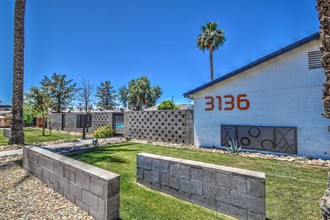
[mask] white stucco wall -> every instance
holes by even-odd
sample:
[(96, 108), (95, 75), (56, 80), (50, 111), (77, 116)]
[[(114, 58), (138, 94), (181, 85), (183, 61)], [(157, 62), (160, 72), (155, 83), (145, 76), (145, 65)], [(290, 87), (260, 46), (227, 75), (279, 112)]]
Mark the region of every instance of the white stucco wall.
[[(322, 108), (322, 84), (325, 78), (321, 68), (319, 69), (309, 70), (308, 65), (308, 52), (318, 50), (320, 42), (315, 40), (267, 62), (248, 70), (243, 73), (212, 86), (204, 90), (194, 94), (195, 110), (194, 109), (195, 144), (199, 146), (220, 146), (221, 135), (220, 126), (222, 124), (272, 126), (292, 126), (297, 127), (298, 155), (303, 155), (330, 158), (330, 134), (327, 127), (330, 126), (330, 120), (321, 116)], [(218, 96), (231, 95), (235, 96), (245, 93), (250, 101), (250, 108), (244, 112), (236, 108), (231, 111), (220, 111), (215, 109), (211, 111), (205, 111), (206, 103), (205, 96)]]

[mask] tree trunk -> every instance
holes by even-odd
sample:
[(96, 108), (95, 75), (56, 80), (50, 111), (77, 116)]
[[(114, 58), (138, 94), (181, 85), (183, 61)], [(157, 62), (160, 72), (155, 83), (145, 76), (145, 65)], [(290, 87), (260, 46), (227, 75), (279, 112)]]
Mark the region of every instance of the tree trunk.
[(42, 123), (43, 127), (42, 125), (42, 136), (45, 136), (45, 122), (46, 124), (45, 116), (43, 116), (42, 119), (43, 120)]
[(322, 64), (323, 66), (326, 79), (325, 83), (323, 85), (323, 97), (322, 95), (323, 107), (324, 107), (322, 115), (327, 118), (330, 118), (330, 4), (329, 0), (317, 0), (317, 4), (316, 7), (318, 11), (318, 15), (320, 22), (320, 34), (321, 44), (320, 48), (322, 53)]
[(210, 65), (211, 77), (211, 81), (215, 80), (214, 79), (213, 64), (213, 46), (211, 42), (210, 47)]
[(24, 76), (24, 24), (25, 8), (26, 0), (16, 0), (15, 5), (14, 31), (14, 65), (13, 87), (12, 110), (13, 114), (11, 128), (11, 134), (8, 143), (11, 144), (24, 144), (24, 134), (23, 129), (24, 125), (23, 118), (23, 98)]
[[(316, 8), (318, 11), (318, 17), (320, 21), (320, 25), (319, 26), (320, 30), (320, 34), (321, 44), (320, 49), (322, 53), (322, 59), (321, 59), (326, 79), (325, 83), (323, 85), (323, 94), (322, 98), (323, 104), (323, 111), (322, 115), (327, 118), (330, 118), (330, 0), (317, 0)], [(325, 220), (330, 219), (330, 171), (329, 173), (329, 182), (328, 187), (320, 201), (320, 206), (322, 213), (322, 219)]]

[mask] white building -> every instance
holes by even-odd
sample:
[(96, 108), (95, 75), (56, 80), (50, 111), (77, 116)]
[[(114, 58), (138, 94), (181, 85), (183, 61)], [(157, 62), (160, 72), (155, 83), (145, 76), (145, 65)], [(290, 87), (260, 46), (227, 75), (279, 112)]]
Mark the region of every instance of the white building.
[(329, 130), (330, 120), (325, 118), (321, 114), (323, 109), (322, 102), (322, 85), (325, 79), (320, 60), (321, 54), (319, 50), (320, 41), (318, 33), (299, 41), (243, 67), (184, 94), (188, 98), (194, 99), (194, 139), (195, 145), (209, 147), (218, 147), (226, 145), (230, 139), (236, 139), (245, 149), (302, 155), (325, 158), (330, 158), (330, 134)]

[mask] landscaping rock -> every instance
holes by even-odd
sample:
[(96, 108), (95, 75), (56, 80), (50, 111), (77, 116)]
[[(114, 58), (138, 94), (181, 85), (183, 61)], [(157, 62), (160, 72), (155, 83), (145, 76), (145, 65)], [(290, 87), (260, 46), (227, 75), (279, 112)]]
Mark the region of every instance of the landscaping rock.
[(6, 157), (0, 158), (0, 219), (80, 219), (87, 220), (93, 218), (73, 204), (44, 184), (38, 179), (29, 173), (20, 166), (15, 161), (21, 159), (21, 156), (12, 156), (10, 157)]

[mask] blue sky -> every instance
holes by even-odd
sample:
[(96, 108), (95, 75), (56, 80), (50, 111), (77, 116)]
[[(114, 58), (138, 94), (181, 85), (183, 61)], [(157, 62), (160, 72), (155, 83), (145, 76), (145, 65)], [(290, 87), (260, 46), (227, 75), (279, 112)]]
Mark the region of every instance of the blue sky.
[[(196, 40), (202, 25), (209, 21), (219, 21), (227, 39), (223, 47), (214, 53), (214, 64), (215, 78), (223, 75), (283, 47), (318, 31), (318, 24), (317, 13), (314, 0), (238, 0), (234, 1), (216, 0), (123, 0), (119, 1), (109, 0), (26, 0), (25, 35), (25, 91), (32, 85), (38, 86), (44, 75), (50, 76), (53, 72), (64, 74), (78, 82), (83, 78), (91, 81), (96, 87), (101, 81), (110, 80), (116, 90), (125, 85), (132, 79), (145, 75), (150, 79), (152, 85), (160, 85), (163, 90), (163, 96), (157, 102), (173, 97), (177, 103), (186, 103), (190, 100), (184, 98), (182, 94), (209, 81), (210, 77), (208, 50), (205, 54), (196, 47)], [(13, 55), (13, 32), (14, 0), (0, 0), (0, 99), (5, 104), (10, 104), (12, 96)]]

